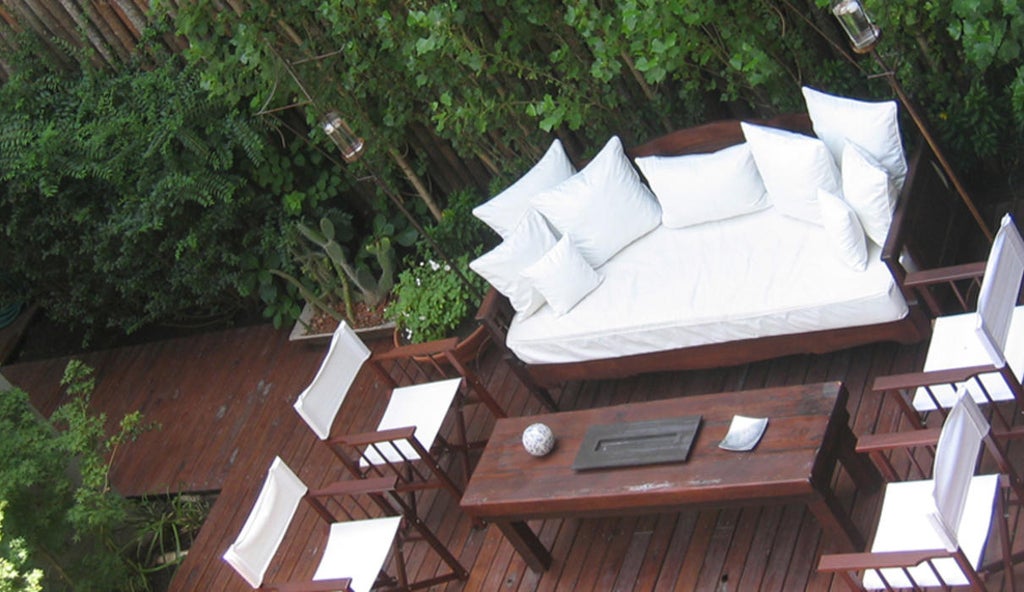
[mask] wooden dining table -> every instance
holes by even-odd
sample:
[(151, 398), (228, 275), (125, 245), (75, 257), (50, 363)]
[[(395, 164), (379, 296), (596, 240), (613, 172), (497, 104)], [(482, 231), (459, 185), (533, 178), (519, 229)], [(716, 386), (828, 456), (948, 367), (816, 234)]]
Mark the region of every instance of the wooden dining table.
[[(548, 569), (552, 557), (526, 521), (536, 519), (660, 513), (694, 508), (799, 502), (804, 504), (828, 535), (846, 550), (863, 550), (865, 540), (836, 496), (831, 485), (838, 460), (859, 488), (876, 490), (882, 479), (870, 460), (855, 451), (856, 438), (850, 428), (846, 389), (839, 381), (694, 396), (498, 420), (466, 488), (460, 505), (470, 516), (496, 525), (535, 572)], [(701, 418), (685, 460), (661, 461), (640, 449), (635, 465), (582, 469), (574, 468), (581, 446), (593, 447), (591, 428), (608, 431), (618, 426), (633, 426), (671, 418)], [(719, 448), (735, 415), (769, 418), (767, 427), (754, 449), (740, 452)], [(524, 429), (534, 423), (545, 423), (556, 437), (555, 449), (541, 458), (526, 453), (521, 440)]]

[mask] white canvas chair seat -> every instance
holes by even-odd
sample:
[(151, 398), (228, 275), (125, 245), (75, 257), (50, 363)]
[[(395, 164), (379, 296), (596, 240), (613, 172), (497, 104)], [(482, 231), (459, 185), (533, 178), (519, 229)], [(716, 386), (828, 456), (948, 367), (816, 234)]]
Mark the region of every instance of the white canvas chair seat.
[(318, 567), (312, 578), (315, 581), (350, 578), (352, 592), (369, 592), (383, 567), (402, 520), (400, 516), (395, 516), (331, 524), (328, 540)]
[[(944, 549), (944, 543), (930, 523), (928, 513), (935, 510), (929, 502), (935, 482), (930, 479), (887, 484), (874, 540), (871, 549), (872, 553), (915, 550)], [(982, 475), (971, 479), (963, 518), (957, 535), (960, 547), (977, 570), (980, 566), (991, 524), (992, 510), (999, 487), (999, 475)], [(935, 567), (948, 585), (968, 585), (968, 580), (952, 557), (935, 560)], [(922, 586), (939, 586), (939, 581), (928, 565), (908, 568), (916, 582)], [(910, 587), (909, 581), (900, 569), (882, 569), (882, 574), (892, 587)], [(885, 589), (885, 585), (874, 570), (864, 576), (863, 585), (868, 589)]]
[[(443, 422), (458, 393), (462, 379), (457, 378), (396, 388), (392, 390), (391, 397), (382, 419), (377, 427), (378, 431), (414, 426), (416, 430), (414, 436), (423, 448), (429, 450), (439, 434)], [(409, 460), (419, 460), (420, 456), (416, 449), (404, 441), (399, 440), (396, 445), (369, 449), (360, 459), (361, 466), (378, 465), (387, 462), (397, 463)]]
[[(953, 368), (979, 366), (992, 364), (992, 359), (980, 340), (974, 335), (978, 322), (977, 312), (939, 317), (935, 320), (931, 339), (923, 368), (924, 372)], [(1024, 306), (1014, 307), (1009, 334), (1004, 354), (1007, 362), (1019, 381), (1024, 375)], [(1014, 395), (1000, 375), (994, 372), (981, 375), (979, 378), (988, 394), (996, 402), (1013, 400)], [(950, 408), (954, 404), (957, 388), (962, 385), (935, 385), (930, 390), (943, 408)], [(912, 404), (916, 410), (923, 413), (935, 410), (935, 404), (924, 388), (917, 388)], [(965, 382), (973, 399), (980, 404), (988, 402), (985, 395), (974, 381)]]

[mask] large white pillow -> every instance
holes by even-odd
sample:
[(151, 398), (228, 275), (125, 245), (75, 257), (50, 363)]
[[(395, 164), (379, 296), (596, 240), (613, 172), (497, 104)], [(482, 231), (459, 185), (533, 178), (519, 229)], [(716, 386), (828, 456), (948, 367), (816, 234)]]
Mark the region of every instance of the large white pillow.
[(856, 100), (827, 94), (809, 87), (803, 87), (802, 91), (815, 134), (825, 142), (837, 163), (841, 161), (844, 145), (847, 140), (854, 142), (877, 160), (887, 170), (898, 192), (902, 187), (907, 173), (907, 166), (899, 129), (897, 105), (895, 101), (871, 102)]
[(853, 209), (842, 199), (824, 190), (818, 189), (818, 198), (823, 224), (828, 235), (834, 251), (841, 261), (853, 269), (859, 271), (865, 270), (867, 266), (867, 247), (864, 232)]
[(556, 138), (543, 156), (532, 168), (513, 184), (486, 202), (473, 209), (472, 213), (498, 233), (503, 238), (507, 238), (512, 234), (523, 215), (530, 207), (530, 201), (535, 195), (551, 188), (575, 174), (576, 170), (566, 154), (560, 141)]
[(558, 316), (564, 315), (599, 285), (603, 278), (585, 260), (575, 247), (570, 235), (563, 235), (556, 245), (535, 263), (523, 270), (522, 275), (531, 282), (542, 295)]
[(667, 227), (679, 228), (732, 217), (760, 210), (769, 206), (766, 190), (748, 145), (744, 143), (707, 154), (697, 154), (669, 157), (655, 156), (641, 157), (634, 160), (658, 199), (662, 212), (662, 224)]
[(526, 212), (514, 231), (498, 246), (469, 263), (470, 268), (484, 278), (498, 291), (509, 298), (511, 304), (516, 311), (529, 316), (544, 304), (544, 297), (535, 290), (531, 282), (520, 275), (523, 270), (537, 261), (556, 244), (556, 240), (543, 217), (536, 210), (531, 209)]
[(883, 247), (892, 221), (892, 214), (896, 200), (895, 187), (886, 170), (876, 161), (852, 142), (847, 142), (843, 150), (841, 163), (843, 195), (855, 212), (867, 236), (876, 244)]
[(822, 189), (838, 195), (841, 191), (839, 170), (826, 145), (819, 139), (789, 131), (742, 122), (741, 128), (750, 147), (759, 172), (767, 189), (772, 204), (783, 214), (817, 224), (822, 224), (820, 208), (817, 202), (817, 189)]
[(577, 249), (592, 267), (599, 267), (625, 246), (657, 227), (661, 218), (661, 211), (656, 199), (641, 179), (624, 152), (620, 139), (614, 135), (588, 165), (581, 171), (552, 189), (533, 197), (532, 204), (562, 235), (570, 234)]

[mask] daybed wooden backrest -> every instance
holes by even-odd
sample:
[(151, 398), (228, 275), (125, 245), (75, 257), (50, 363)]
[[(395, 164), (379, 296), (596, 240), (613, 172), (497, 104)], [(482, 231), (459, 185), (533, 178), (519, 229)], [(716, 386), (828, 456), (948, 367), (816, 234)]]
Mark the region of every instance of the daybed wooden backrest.
[[(631, 148), (626, 149), (626, 154), (632, 158), (655, 155), (660, 156), (674, 156), (688, 154), (710, 153), (745, 141), (740, 125), (740, 120), (722, 120), (676, 131)], [(809, 116), (805, 113), (783, 114), (767, 120), (744, 120), (753, 123), (801, 133), (814, 136)]]

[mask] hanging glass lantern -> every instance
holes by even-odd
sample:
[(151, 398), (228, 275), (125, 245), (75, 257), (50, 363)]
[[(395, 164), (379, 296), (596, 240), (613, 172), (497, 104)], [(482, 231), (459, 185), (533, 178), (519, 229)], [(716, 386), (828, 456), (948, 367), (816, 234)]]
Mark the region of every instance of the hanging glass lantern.
[(880, 36), (880, 30), (871, 21), (859, 0), (833, 0), (831, 4), (831, 10), (848, 36), (854, 50), (859, 53), (866, 53), (872, 49)]
[(321, 125), (324, 132), (338, 147), (345, 161), (351, 163), (358, 159), (362, 154), (364, 147), (364, 142), (362, 138), (357, 137), (337, 112), (329, 112), (321, 119)]

